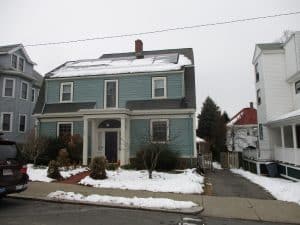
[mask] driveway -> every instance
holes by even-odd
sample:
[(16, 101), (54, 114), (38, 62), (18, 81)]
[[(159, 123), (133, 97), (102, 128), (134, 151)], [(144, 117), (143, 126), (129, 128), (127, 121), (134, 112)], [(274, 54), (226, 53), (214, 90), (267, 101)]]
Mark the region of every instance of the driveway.
[(251, 198), (262, 199), (274, 199), (272, 195), (267, 192), (261, 187), (255, 184), (244, 178), (239, 175), (231, 173), (229, 170), (224, 169), (222, 170), (215, 170), (211, 172), (206, 173), (205, 175), (210, 183), (212, 183), (212, 194), (216, 196), (235, 197)]

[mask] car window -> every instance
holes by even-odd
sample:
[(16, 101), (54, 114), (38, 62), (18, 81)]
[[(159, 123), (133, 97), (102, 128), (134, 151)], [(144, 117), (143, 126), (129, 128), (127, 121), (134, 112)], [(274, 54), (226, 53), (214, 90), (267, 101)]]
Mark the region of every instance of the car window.
[(0, 144), (0, 160), (12, 159), (16, 159), (17, 155), (17, 150), (16, 145), (8, 144)]

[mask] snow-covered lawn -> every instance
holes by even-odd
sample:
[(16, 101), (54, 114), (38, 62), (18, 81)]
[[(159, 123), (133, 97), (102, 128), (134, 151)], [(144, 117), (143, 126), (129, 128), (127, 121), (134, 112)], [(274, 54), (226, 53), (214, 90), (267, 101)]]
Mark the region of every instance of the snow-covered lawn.
[[(27, 167), (27, 173), (29, 177), (29, 180), (32, 181), (50, 182), (54, 181), (54, 179), (48, 178), (47, 175), (47, 171), (48, 167), (34, 167), (34, 165), (32, 164), (28, 164)], [(64, 179), (68, 178), (79, 173), (87, 171), (89, 169), (86, 167), (79, 167), (75, 169), (71, 169), (61, 168), (61, 172), (60, 170), (61, 175)]]
[(276, 199), (284, 201), (293, 202), (294, 202), (300, 205), (300, 182), (295, 182), (288, 180), (280, 178), (273, 178), (261, 176), (252, 173), (244, 170), (242, 169), (231, 169), (232, 172), (240, 175), (248, 179), (252, 182), (257, 184), (261, 186), (266, 190), (272, 194)]
[(219, 170), (223, 169), (221, 165), (217, 162), (213, 162), (212, 164), (214, 169), (218, 169)]
[(90, 177), (87, 177), (78, 182), (83, 185), (87, 185), (99, 188), (115, 188), (120, 189), (139, 190), (143, 190), (155, 192), (162, 192), (185, 193), (202, 193), (203, 191), (202, 184), (203, 186), (204, 178), (196, 172), (195, 169), (189, 169), (185, 170), (181, 173), (177, 174), (166, 173), (162, 172), (153, 172), (153, 178), (151, 179), (148, 178), (148, 174), (146, 170), (141, 171), (127, 170), (119, 169), (115, 171), (107, 171), (108, 178), (104, 180), (95, 180)]
[(165, 198), (139, 198), (135, 197), (131, 198), (111, 196), (105, 195), (100, 195), (92, 194), (94, 195), (85, 196), (81, 194), (72, 192), (57, 191), (49, 194), (48, 197), (53, 199), (66, 200), (70, 200), (86, 202), (100, 203), (113, 204), (119, 204), (129, 206), (135, 206), (143, 208), (152, 208), (175, 209), (183, 209), (195, 207), (198, 205), (190, 201), (176, 201), (171, 199)]

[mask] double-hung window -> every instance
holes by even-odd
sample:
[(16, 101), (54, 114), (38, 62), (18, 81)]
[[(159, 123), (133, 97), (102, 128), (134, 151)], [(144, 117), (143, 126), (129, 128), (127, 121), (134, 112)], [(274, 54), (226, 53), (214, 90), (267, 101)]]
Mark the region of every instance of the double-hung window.
[(65, 83), (61, 83), (60, 90), (60, 102), (72, 102), (73, 100), (73, 82), (67, 82)]
[(24, 70), (25, 61), (24, 58), (19, 57), (18, 62), (18, 70), (23, 72)]
[(3, 87), (2, 96), (5, 97), (14, 97), (15, 93), (15, 79), (9, 78), (4, 78)]
[(73, 135), (73, 123), (71, 122), (58, 122), (57, 125), (57, 136), (60, 137), (69, 137)]
[(255, 66), (255, 70), (256, 82), (258, 82), (260, 78), (259, 75), (258, 67), (258, 63), (256, 63)]
[(295, 90), (296, 94), (300, 94), (300, 80), (296, 82), (295, 85)]
[(15, 69), (17, 69), (18, 62), (18, 58), (17, 55), (13, 54), (11, 56), (11, 66)]
[(105, 80), (105, 85), (104, 92), (105, 90), (104, 97), (104, 102), (105, 108), (118, 108), (118, 81), (116, 80)]
[(163, 143), (167, 142), (169, 138), (169, 121), (164, 119), (159, 119), (161, 120), (151, 120), (151, 125), (150, 123), (151, 131), (151, 138), (152, 142), (156, 142)]
[(31, 93), (31, 101), (34, 102), (35, 102), (36, 96), (35, 97), (36, 93), (35, 95), (35, 90), (36, 89), (32, 88)]
[(29, 86), (27, 82), (23, 82), (22, 80), (21, 85), (21, 94), (20, 98), (24, 100), (27, 100), (28, 98), (28, 88)]
[(20, 114), (19, 117), (19, 132), (25, 132), (26, 130), (26, 121), (27, 123), (26, 119), (27, 121), (27, 116), (24, 114)]
[(261, 93), (259, 88), (257, 91), (257, 104), (260, 105), (261, 103)]
[(167, 97), (166, 82), (166, 77), (152, 77), (152, 98), (165, 98)]
[(2, 112), (1, 115), (1, 130), (5, 132), (11, 132), (12, 130), (13, 117), (13, 113), (11, 112)]

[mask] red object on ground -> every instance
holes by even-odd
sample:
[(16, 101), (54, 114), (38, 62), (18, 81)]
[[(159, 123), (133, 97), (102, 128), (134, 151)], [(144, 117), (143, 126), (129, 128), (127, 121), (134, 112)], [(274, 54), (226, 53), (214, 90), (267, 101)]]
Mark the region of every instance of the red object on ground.
[(91, 171), (86, 171), (81, 173), (80, 173), (70, 177), (64, 180), (60, 181), (60, 183), (72, 184), (76, 184), (81, 180), (87, 176), (89, 176), (90, 172)]

